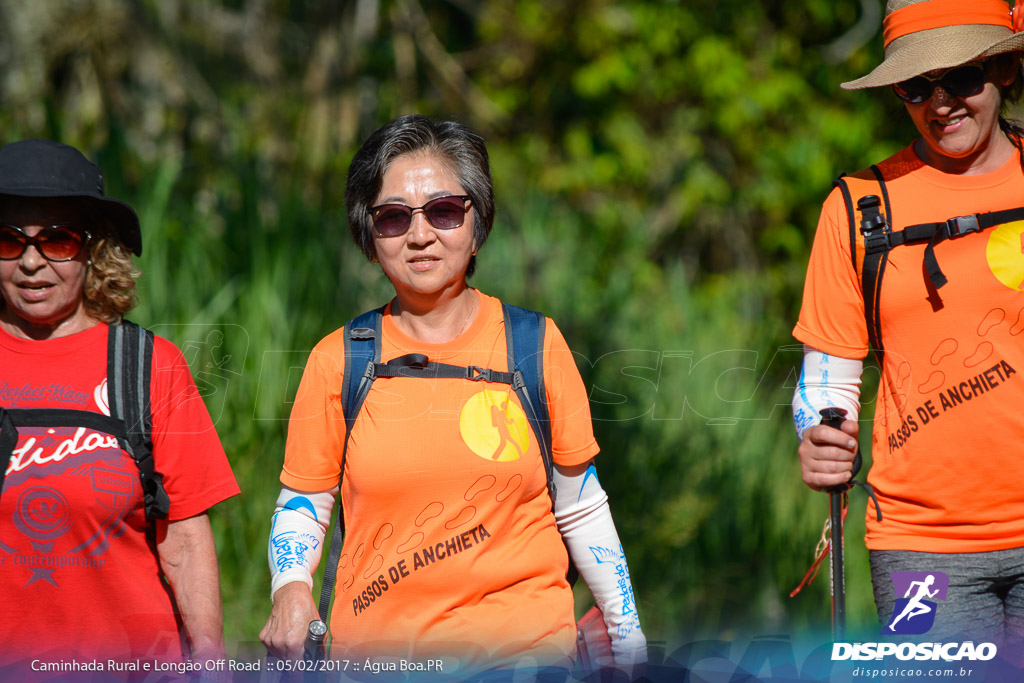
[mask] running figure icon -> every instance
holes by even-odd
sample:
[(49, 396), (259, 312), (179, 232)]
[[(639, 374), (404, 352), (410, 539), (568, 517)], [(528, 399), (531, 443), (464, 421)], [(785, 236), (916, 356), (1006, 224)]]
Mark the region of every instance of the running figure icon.
[[(902, 612), (891, 621), (887, 628), (890, 631), (895, 632), (895, 625), (906, 616), (907, 622), (914, 617), (932, 612), (933, 607), (923, 602), (924, 598), (934, 598), (939, 592), (939, 588), (929, 592), (929, 588), (935, 583), (935, 574), (930, 574), (922, 581), (915, 581), (911, 582), (904, 596), (909, 599)], [(910, 596), (914, 592), (916, 586), (916, 595)]]

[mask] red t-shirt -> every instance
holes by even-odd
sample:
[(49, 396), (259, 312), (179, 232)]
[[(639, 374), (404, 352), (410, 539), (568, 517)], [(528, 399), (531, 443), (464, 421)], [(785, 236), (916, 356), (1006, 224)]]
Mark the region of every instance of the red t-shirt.
[[(375, 381), (355, 424), (345, 465), (342, 492), (347, 535), (339, 564), (335, 603), (331, 618), (336, 655), (380, 652), (400, 656), (447, 653), (460, 660), (460, 672), (529, 655), (544, 663), (564, 662), (575, 646), (572, 592), (565, 579), (568, 555), (554, 521), (541, 454), (517, 396), (508, 385), (448, 379), (383, 378)], [(337, 486), (345, 428), (340, 397), (344, 364), (344, 332), (340, 329), (320, 342), (311, 354), (292, 410), (282, 483), (302, 491), (321, 491)], [(586, 462), (597, 453), (586, 392), (571, 352), (553, 322), (547, 319), (544, 348), (545, 385), (552, 424), (554, 462), (569, 465)], [(456, 339), (446, 344), (427, 344), (407, 337), (396, 326), (387, 309), (382, 325), (382, 362), (409, 353), (424, 353), (434, 362), (507, 371), (506, 342), (500, 300), (480, 294), (481, 308), (472, 325)]]
[[(884, 520), (878, 523), (869, 504), (866, 541), (869, 548), (937, 552), (981, 552), (1024, 546), (1024, 411), (1020, 410), (1024, 386), (1024, 222), (1013, 222), (939, 243), (934, 253), (949, 282), (934, 296), (923, 264), (925, 243), (891, 249), (883, 274), (880, 306), (881, 338), (885, 349), (883, 372), (876, 406), (869, 479), (877, 492)], [(826, 353), (847, 358), (864, 358), (869, 350), (860, 280), (852, 264), (848, 220), (842, 197), (836, 189), (824, 204), (811, 256), (801, 313), (794, 334), (799, 340)], [(879, 165), (885, 177), (896, 228), (1024, 206), (1024, 177), (1017, 154), (992, 173), (963, 176), (946, 174), (924, 164), (909, 147)]]
[[(99, 658), (181, 660), (182, 653), (172, 594), (163, 579), (154, 549), (148, 544), (138, 468), (130, 456), (119, 448), (114, 437), (86, 427), (21, 427), (0, 499), (0, 658), (54, 660)], [(240, 492), (215, 430), (183, 356), (171, 342), (157, 336), (154, 347), (151, 386), (154, 460), (170, 499), (169, 521), (189, 518)], [(107, 324), (99, 324), (78, 334), (42, 342), (16, 338), (0, 329), (0, 406), (15, 409), (35, 408), (68, 409), (109, 414), (106, 397)]]

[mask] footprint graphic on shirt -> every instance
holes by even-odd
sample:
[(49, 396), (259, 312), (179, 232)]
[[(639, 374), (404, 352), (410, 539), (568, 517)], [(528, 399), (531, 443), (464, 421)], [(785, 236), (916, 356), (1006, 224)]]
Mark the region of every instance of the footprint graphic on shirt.
[(1010, 335), (1015, 336), (1020, 335), (1024, 330), (1024, 308), (1023, 306), (1017, 314), (1016, 321), (1012, 325), (1009, 331)]
[(905, 411), (907, 406), (910, 383), (912, 377), (911, 364), (904, 360), (898, 366), (896, 370), (896, 377), (893, 386), (893, 393), (896, 404), (897, 410), (901, 413)]
[[(960, 358), (960, 365), (969, 370), (977, 368), (993, 358), (995, 350), (994, 344), (985, 338), (998, 331), (1009, 319), (1005, 310), (1001, 308), (992, 308), (983, 315), (976, 329), (979, 340), (973, 344), (967, 344), (961, 349), (957, 341), (951, 338), (943, 339), (933, 350), (929, 359), (932, 366), (924, 381), (917, 386), (918, 392), (923, 395), (936, 391), (947, 384), (947, 372), (939, 368), (942, 362), (952, 357)], [(1015, 317), (1015, 321), (1011, 326), (1009, 331), (1011, 335), (1019, 334), (1024, 327), (1024, 307)]]
[[(399, 543), (395, 535), (395, 525), (386, 522), (379, 527), (369, 550), (362, 544), (356, 548), (351, 557), (346, 552), (339, 560), (339, 573), (345, 569), (349, 569), (342, 582), (342, 589), (347, 590), (355, 581), (355, 568), (365, 552), (373, 552), (373, 556), (362, 573), (362, 579), (369, 580), (378, 575), (385, 562), (385, 556), (392, 552), (403, 556), (423, 546), (426, 536), (420, 529), (430, 521), (445, 514), (445, 505), (439, 501), (431, 501), (414, 518), (412, 530), (404, 541)], [(489, 494), (501, 504), (522, 487), (523, 477), (519, 474), (515, 474), (500, 482), (498, 477), (488, 474), (480, 477), (467, 488), (463, 496), (466, 504), (455, 509), (454, 513), (444, 523), (444, 529), (451, 531), (466, 527), (477, 517), (478, 507), (471, 502)]]

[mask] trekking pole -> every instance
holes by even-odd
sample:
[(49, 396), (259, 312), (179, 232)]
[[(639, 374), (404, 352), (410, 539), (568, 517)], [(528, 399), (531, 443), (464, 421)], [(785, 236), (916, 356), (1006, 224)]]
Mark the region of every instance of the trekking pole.
[[(845, 483), (822, 489), (830, 495), (830, 513), (815, 551), (814, 560), (798, 586), (788, 594), (793, 598), (816, 577), (826, 554), (829, 556), (831, 573), (832, 625), (834, 643), (845, 641), (846, 621), (845, 588), (843, 549), (843, 524), (848, 502), (848, 493), (855, 485), (863, 487), (874, 504), (876, 518), (880, 524), (883, 518), (873, 487), (865, 481), (854, 480), (863, 465), (859, 445), (852, 464), (850, 479)], [(847, 414), (845, 410), (833, 406), (819, 411), (822, 418), (820, 424), (839, 430)]]
[(307, 662), (318, 662), (324, 660), (326, 656), (326, 645), (325, 638), (328, 631), (328, 627), (324, 621), (320, 619), (315, 619), (309, 623), (304, 649), (304, 657)]
[(319, 681), (322, 674), (319, 663), (326, 658), (326, 644), (325, 640), (328, 629), (326, 623), (318, 618), (313, 620), (309, 623), (303, 650), (303, 660), (293, 662), (280, 658), (268, 651), (265, 659), (262, 664), (262, 672), (259, 678), (259, 683), (285, 683), (313, 681)]
[[(848, 482), (825, 489), (829, 493), (830, 507), (830, 555), (833, 641), (840, 642), (845, 640), (846, 620), (844, 558), (843, 557), (843, 529), (844, 503), (852, 484)], [(821, 424), (839, 430), (847, 412), (841, 408), (829, 407), (820, 411)], [(853, 463), (851, 481), (861, 467), (861, 458), (859, 447)]]

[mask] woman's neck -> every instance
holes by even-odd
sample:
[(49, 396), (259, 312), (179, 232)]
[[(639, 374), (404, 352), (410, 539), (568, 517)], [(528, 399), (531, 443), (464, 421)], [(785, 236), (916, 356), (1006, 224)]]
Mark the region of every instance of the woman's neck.
[(34, 322), (22, 317), (11, 311), (6, 306), (0, 309), (0, 327), (10, 334), (15, 337), (37, 341), (42, 341), (70, 336), (91, 328), (102, 322), (88, 315), (82, 307), (75, 314), (53, 322), (48, 321)]
[(448, 291), (429, 296), (396, 296), (391, 308), (391, 313), (396, 325), (402, 333), (414, 339), (429, 343), (446, 343), (458, 337), (470, 327), (480, 309), (480, 299), (477, 291), (465, 285), (456, 292)]
[(998, 170), (1014, 155), (1019, 153), (1018, 149), (1002, 130), (997, 130), (993, 134), (988, 145), (977, 152), (964, 157), (954, 157), (938, 154), (927, 145), (922, 137), (914, 143), (914, 150), (916, 154), (924, 163), (945, 173), (960, 175), (982, 175)]

